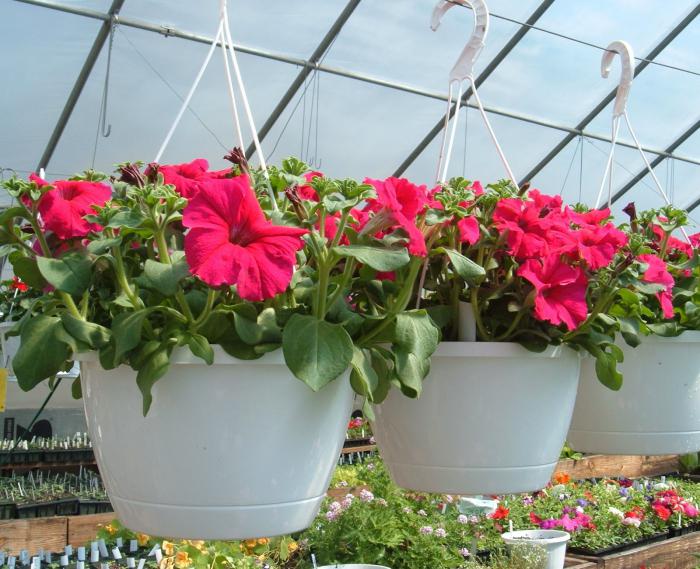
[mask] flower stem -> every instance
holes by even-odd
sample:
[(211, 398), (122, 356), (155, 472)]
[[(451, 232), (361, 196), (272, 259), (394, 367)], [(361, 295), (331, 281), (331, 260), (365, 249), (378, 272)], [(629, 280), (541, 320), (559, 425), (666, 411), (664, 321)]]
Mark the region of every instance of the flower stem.
[(488, 341), (492, 339), (486, 328), (481, 317), (480, 307), (478, 303), (478, 291), (479, 289), (475, 287), (471, 289), (470, 301), (472, 308), (475, 320), (479, 334), (484, 341)]
[(192, 330), (195, 331), (205, 323), (212, 311), (213, 306), (215, 301), (219, 296), (219, 292), (215, 290), (210, 288), (207, 294), (207, 299), (205, 307), (202, 312), (197, 319), (193, 322), (192, 326)]
[(338, 288), (333, 294), (328, 302), (328, 308), (330, 309), (334, 304), (343, 292), (349, 281), (351, 277), (354, 270), (355, 265), (355, 261), (353, 258), (349, 258), (346, 263)]

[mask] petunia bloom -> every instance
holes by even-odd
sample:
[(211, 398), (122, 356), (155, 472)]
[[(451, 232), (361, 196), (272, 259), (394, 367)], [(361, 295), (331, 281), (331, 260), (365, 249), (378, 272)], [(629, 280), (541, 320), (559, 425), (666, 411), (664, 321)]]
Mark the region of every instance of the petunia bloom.
[(555, 325), (563, 324), (571, 331), (587, 318), (588, 306), (586, 300), (587, 279), (579, 267), (573, 267), (561, 262), (558, 255), (549, 255), (542, 264), (539, 260), (529, 259), (517, 270), (518, 275), (526, 279), (534, 286), (536, 291), (534, 315), (537, 319), (550, 322)]
[(196, 195), (190, 200), (183, 213), (183, 224), (190, 229), (185, 236), (184, 249), (192, 273), (211, 286), (236, 285), (239, 296), (245, 300), (258, 301), (273, 297), (285, 290), (291, 281), (296, 261), (296, 252), (304, 246), (301, 238), (307, 230), (273, 224), (266, 219), (247, 177), (243, 175), (228, 179), (210, 180), (202, 184)]
[(45, 192), (41, 197), (38, 208), (45, 228), (51, 231), (60, 239), (68, 239), (85, 236), (91, 231), (100, 229), (98, 225), (89, 223), (83, 216), (95, 213), (94, 206), (103, 206), (111, 196), (111, 191), (109, 187), (103, 184), (85, 181), (72, 181), (57, 181), (52, 183), (53, 188)]
[(472, 245), (478, 241), (480, 237), (479, 223), (475, 217), (465, 217), (457, 222), (457, 226), (459, 233), (459, 238), (461, 242)]
[(174, 165), (152, 165), (147, 168), (146, 175), (151, 175), (156, 168), (159, 173), (163, 175), (164, 183), (174, 185), (178, 193), (185, 198), (191, 199), (208, 180), (224, 178), (230, 173), (230, 169), (218, 171), (208, 171), (209, 164), (207, 160), (203, 159), (196, 159), (191, 162)]
[(672, 300), (672, 292), (674, 284), (673, 276), (669, 273), (665, 262), (657, 256), (653, 254), (642, 254), (637, 257), (638, 260), (648, 265), (648, 266), (642, 277), (642, 281), (665, 286), (663, 290), (656, 295), (659, 301), (665, 318), (673, 318), (674, 314)]

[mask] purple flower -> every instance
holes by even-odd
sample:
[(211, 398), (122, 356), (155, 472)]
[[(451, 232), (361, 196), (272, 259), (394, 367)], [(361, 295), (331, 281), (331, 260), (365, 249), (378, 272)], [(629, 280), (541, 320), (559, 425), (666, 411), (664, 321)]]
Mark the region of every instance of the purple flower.
[(541, 529), (553, 529), (559, 526), (560, 525), (560, 521), (555, 519), (548, 519), (544, 520), (539, 524)]
[(360, 492), (359, 496), (361, 501), (364, 502), (371, 502), (374, 500), (374, 496), (372, 492), (366, 489), (362, 489)]
[(429, 535), (433, 534), (434, 530), (433, 529), (431, 526), (422, 526), (421, 528), (420, 526), (419, 532), (424, 535)]
[(435, 536), (441, 538), (443, 538), (447, 536), (447, 533), (445, 529), (441, 528), (437, 528), (434, 533)]
[(469, 557), (470, 555), (470, 554), (469, 550), (465, 547), (459, 550), (459, 553), (465, 558)]
[(457, 522), (461, 524), (467, 524), (469, 520), (468, 519), (466, 515), (462, 514), (460, 514), (457, 518)]
[(629, 492), (628, 488), (624, 487), (621, 487), (619, 491), (619, 494), (623, 497), (627, 497), (629, 496)]
[(588, 501), (587, 501), (584, 499), (578, 499), (577, 501), (578, 505), (582, 507), (582, 508), (588, 506)]

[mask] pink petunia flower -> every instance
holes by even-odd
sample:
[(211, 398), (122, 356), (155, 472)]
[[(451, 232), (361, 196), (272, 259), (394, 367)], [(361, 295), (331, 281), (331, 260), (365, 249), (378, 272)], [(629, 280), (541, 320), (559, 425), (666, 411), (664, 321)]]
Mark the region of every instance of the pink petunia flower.
[(230, 173), (230, 169), (210, 172), (208, 169), (209, 165), (208, 161), (204, 159), (196, 159), (191, 162), (174, 165), (151, 165), (146, 170), (146, 175), (150, 175), (155, 169), (162, 174), (165, 183), (174, 185), (179, 194), (187, 199), (191, 199), (208, 180), (224, 178)]
[(475, 217), (465, 217), (457, 222), (457, 229), (458, 227), (460, 241), (471, 245), (477, 242), (480, 237), (480, 231), (478, 222)]
[(588, 307), (586, 300), (587, 278), (579, 267), (573, 267), (561, 262), (558, 255), (551, 255), (545, 258), (544, 263), (534, 259), (528, 259), (517, 271), (518, 275), (526, 279), (534, 286), (536, 291), (534, 315), (537, 319), (550, 322), (555, 325), (564, 324), (569, 331), (577, 328), (579, 324), (586, 319)]
[(273, 297), (287, 288), (292, 277), (296, 260), (296, 252), (304, 246), (301, 237), (307, 231), (299, 228), (276, 225), (266, 219), (246, 175), (228, 179), (210, 180), (202, 184), (197, 194), (190, 200), (183, 213), (183, 224), (190, 229), (185, 236), (184, 249), (192, 273), (211, 286), (236, 285), (239, 296), (245, 300), (258, 301)]
[(642, 281), (662, 285), (666, 288), (657, 294), (657, 298), (659, 301), (665, 318), (673, 318), (674, 314), (672, 300), (672, 292), (674, 284), (673, 276), (669, 273), (665, 262), (657, 256), (653, 254), (643, 254), (638, 256), (638, 260), (648, 265), (648, 266), (642, 277)]
[(91, 231), (100, 229), (99, 225), (89, 223), (83, 216), (95, 213), (94, 206), (103, 206), (111, 196), (111, 191), (109, 187), (103, 184), (85, 181), (57, 181), (52, 184), (53, 188), (47, 191), (42, 195), (38, 208), (45, 228), (51, 231), (60, 239), (68, 239), (85, 236)]

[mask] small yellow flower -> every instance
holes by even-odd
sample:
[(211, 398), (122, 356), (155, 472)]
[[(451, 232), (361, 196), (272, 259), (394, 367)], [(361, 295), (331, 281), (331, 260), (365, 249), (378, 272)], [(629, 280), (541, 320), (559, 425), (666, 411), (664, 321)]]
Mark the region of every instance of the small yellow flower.
[(112, 524), (108, 524), (104, 526), (104, 528), (109, 534), (110, 535), (114, 535), (117, 531), (117, 530)]
[(257, 545), (257, 540), (255, 539), (249, 539), (244, 541), (245, 548), (251, 550)]
[(141, 533), (137, 533), (136, 536), (136, 540), (137, 538), (138, 545), (142, 547), (146, 545), (150, 539), (150, 538), (147, 534)]
[(290, 553), (290, 554), (298, 550), (299, 548), (298, 544), (294, 541), (290, 541), (288, 544), (287, 549), (288, 547), (288, 553)]
[(178, 551), (175, 557), (175, 567), (178, 569), (185, 569), (189, 568), (192, 564), (191, 559), (186, 551)]
[(175, 547), (173, 543), (164, 540), (162, 543), (161, 549), (166, 556), (173, 556), (175, 553)]
[(202, 540), (190, 540), (188, 544), (194, 547), (203, 553), (206, 553), (206, 549), (205, 542)]
[(260, 538), (257, 540), (257, 544), (261, 545), (265, 545), (270, 542), (268, 538)]
[(158, 565), (159, 569), (173, 569), (174, 564), (173, 557), (163, 557)]

